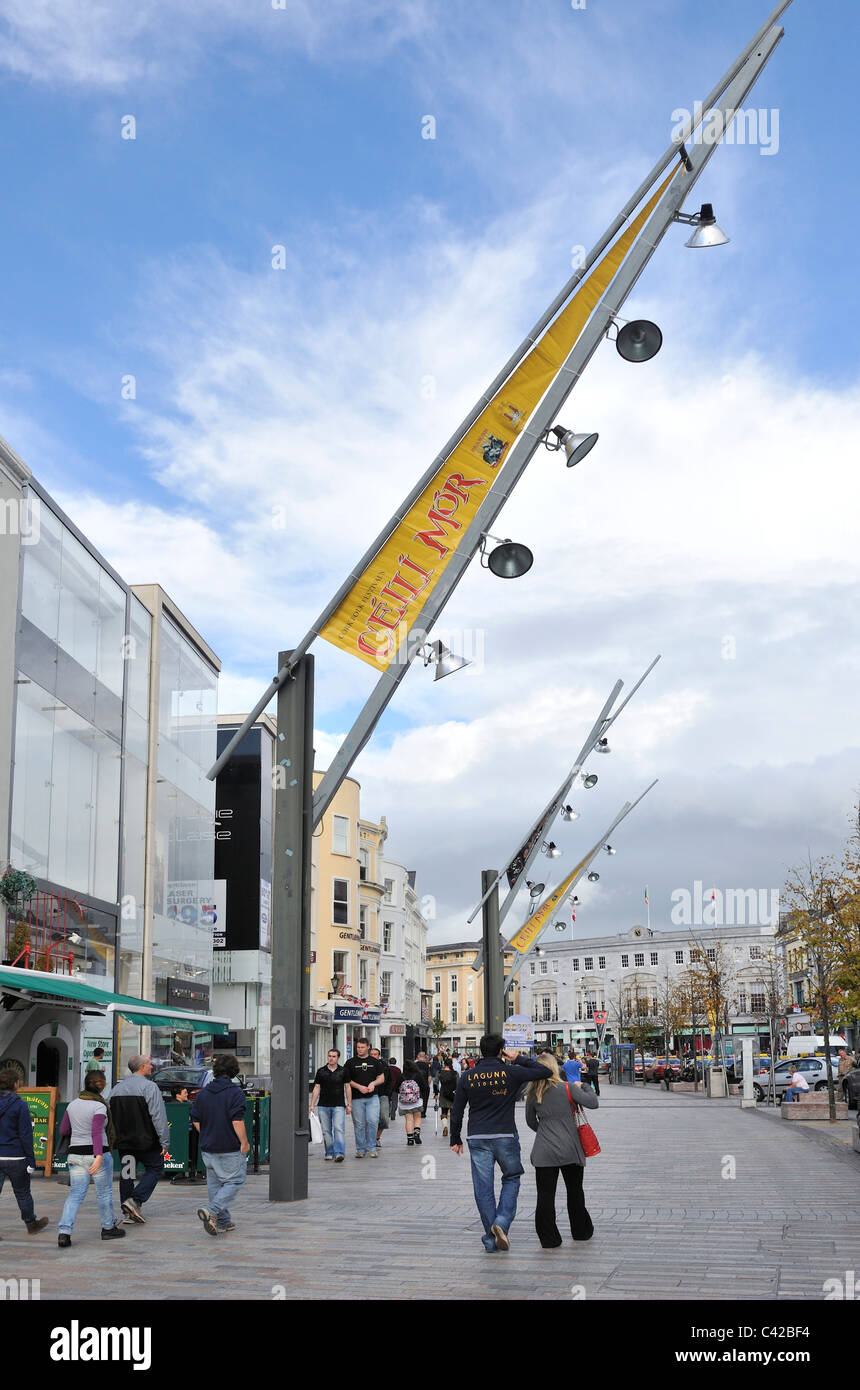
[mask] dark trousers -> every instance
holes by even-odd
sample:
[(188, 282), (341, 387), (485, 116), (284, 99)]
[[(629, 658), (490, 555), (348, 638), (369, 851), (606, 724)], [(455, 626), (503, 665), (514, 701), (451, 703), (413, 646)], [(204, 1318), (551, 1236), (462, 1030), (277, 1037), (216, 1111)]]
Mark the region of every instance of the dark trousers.
[(595, 1073), (593, 1074), (589, 1073), (583, 1076), (583, 1084), (587, 1084), (591, 1086), (597, 1096), (600, 1096), (600, 1091), (598, 1075)]
[(559, 1171), (563, 1177), (567, 1194), (567, 1207), (571, 1233), (574, 1240), (588, 1240), (593, 1234), (593, 1224), (584, 1203), (583, 1184), (584, 1168), (578, 1164), (569, 1164), (559, 1167), (536, 1167), (537, 1203), (535, 1214), (535, 1228), (542, 1247), (553, 1248), (562, 1245), (562, 1238), (557, 1227), (555, 1213), (555, 1199)]
[[(155, 1150), (132, 1152), (120, 1149), (120, 1169), (119, 1192), (121, 1203), (133, 1198), (139, 1205), (143, 1205), (151, 1195), (164, 1171), (164, 1161), (160, 1148)], [(135, 1178), (127, 1178), (122, 1175), (131, 1166), (128, 1162), (129, 1157), (144, 1166), (143, 1175), (138, 1182)]]
[(36, 1219), (26, 1159), (4, 1161), (0, 1158), (0, 1193), (6, 1178), (10, 1181), (22, 1218), (27, 1223), (31, 1223)]

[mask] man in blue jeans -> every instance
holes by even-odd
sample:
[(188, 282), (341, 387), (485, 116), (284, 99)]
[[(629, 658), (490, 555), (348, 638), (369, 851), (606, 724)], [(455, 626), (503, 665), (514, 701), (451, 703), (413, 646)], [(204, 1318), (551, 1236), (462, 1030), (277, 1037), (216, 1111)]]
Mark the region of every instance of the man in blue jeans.
[[(451, 1149), (459, 1156), (463, 1151), (461, 1133), (465, 1107), (469, 1105), (468, 1140), (475, 1198), (484, 1229), (483, 1243), (486, 1252), (510, 1250), (509, 1229), (515, 1217), (520, 1180), (523, 1171), (515, 1114), (517, 1096), (524, 1084), (551, 1076), (549, 1069), (513, 1051), (506, 1051), (502, 1035), (484, 1035), (480, 1041), (481, 1060), (472, 1068), (463, 1072), (457, 1085), (451, 1117)], [(497, 1162), (501, 1170), (502, 1180), (498, 1204), (495, 1197), (494, 1170)]]
[(317, 1110), (322, 1128), (325, 1147), (325, 1161), (343, 1163), (345, 1156), (345, 1118), (350, 1109), (345, 1100), (344, 1090), (343, 1069), (340, 1065), (340, 1051), (333, 1048), (328, 1050), (326, 1066), (319, 1068), (316, 1073), (310, 1103), (310, 1114)]
[[(146, 1219), (141, 1209), (151, 1195), (164, 1171), (164, 1154), (168, 1148), (170, 1137), (164, 1102), (158, 1087), (150, 1078), (153, 1069), (152, 1058), (136, 1054), (128, 1062), (129, 1076), (120, 1081), (111, 1092), (109, 1108), (116, 1135), (116, 1148), (120, 1158), (119, 1192), (122, 1210), (128, 1223), (145, 1224)], [(144, 1167), (143, 1176), (137, 1182), (136, 1173), (138, 1162)]]
[(233, 1082), (240, 1070), (240, 1065), (235, 1055), (217, 1055), (213, 1063), (213, 1081), (198, 1093), (192, 1105), (191, 1120), (199, 1134), (200, 1151), (206, 1168), (208, 1192), (208, 1207), (196, 1210), (207, 1232), (214, 1237), (236, 1229), (229, 1209), (247, 1177), (246, 1156), (250, 1150), (244, 1121), (246, 1102), (244, 1092)]
[(377, 1138), (380, 1102), (379, 1095), (385, 1080), (385, 1068), (381, 1061), (370, 1055), (370, 1043), (368, 1038), (356, 1039), (356, 1055), (348, 1059), (343, 1068), (346, 1104), (351, 1107), (354, 1128), (357, 1160), (367, 1156), (378, 1158)]

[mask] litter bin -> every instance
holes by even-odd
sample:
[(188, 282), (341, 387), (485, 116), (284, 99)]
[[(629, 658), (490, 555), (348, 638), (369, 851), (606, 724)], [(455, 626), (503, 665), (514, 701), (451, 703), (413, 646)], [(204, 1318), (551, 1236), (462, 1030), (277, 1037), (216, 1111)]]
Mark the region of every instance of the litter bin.
[(707, 1069), (707, 1094), (709, 1098), (719, 1098), (728, 1096), (725, 1070), (721, 1067), (712, 1066)]

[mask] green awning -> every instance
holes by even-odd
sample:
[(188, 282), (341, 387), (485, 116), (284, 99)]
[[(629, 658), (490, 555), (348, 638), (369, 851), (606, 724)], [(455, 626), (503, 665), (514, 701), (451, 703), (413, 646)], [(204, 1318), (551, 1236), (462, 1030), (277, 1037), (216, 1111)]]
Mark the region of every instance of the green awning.
[(168, 1028), (178, 1031), (207, 1032), (217, 1036), (229, 1031), (229, 1020), (221, 1017), (170, 1008), (153, 1002), (110, 992), (65, 975), (4, 966), (0, 966), (0, 992), (7, 990), (25, 991), (28, 996), (45, 996), (70, 1000), (98, 1008), (107, 1015), (117, 1013), (133, 1025)]

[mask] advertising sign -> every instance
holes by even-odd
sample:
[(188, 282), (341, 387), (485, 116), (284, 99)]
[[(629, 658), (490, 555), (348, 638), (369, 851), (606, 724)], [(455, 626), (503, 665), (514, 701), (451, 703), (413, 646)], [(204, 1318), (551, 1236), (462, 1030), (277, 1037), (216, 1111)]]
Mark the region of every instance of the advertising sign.
[(334, 1007), (334, 1022), (361, 1022), (363, 1019), (363, 1008), (360, 1003), (356, 1004), (340, 1003), (335, 1002)]
[(33, 1126), (33, 1143), (36, 1166), (44, 1168), (46, 1173), (50, 1174), (52, 1161), (57, 1091), (55, 1087), (20, 1088), (17, 1094), (26, 1104), (29, 1110)]
[(213, 949), (226, 949), (226, 880), (174, 880), (167, 883), (165, 915), (188, 926), (211, 929)]
[(260, 949), (270, 953), (272, 949), (271, 928), (271, 883), (264, 879), (260, 879), (260, 907), (259, 911)]
[(514, 1015), (506, 1019), (503, 1029), (503, 1034), (506, 1046), (510, 1048), (530, 1046), (534, 1041), (534, 1031), (531, 1019), (523, 1015)]

